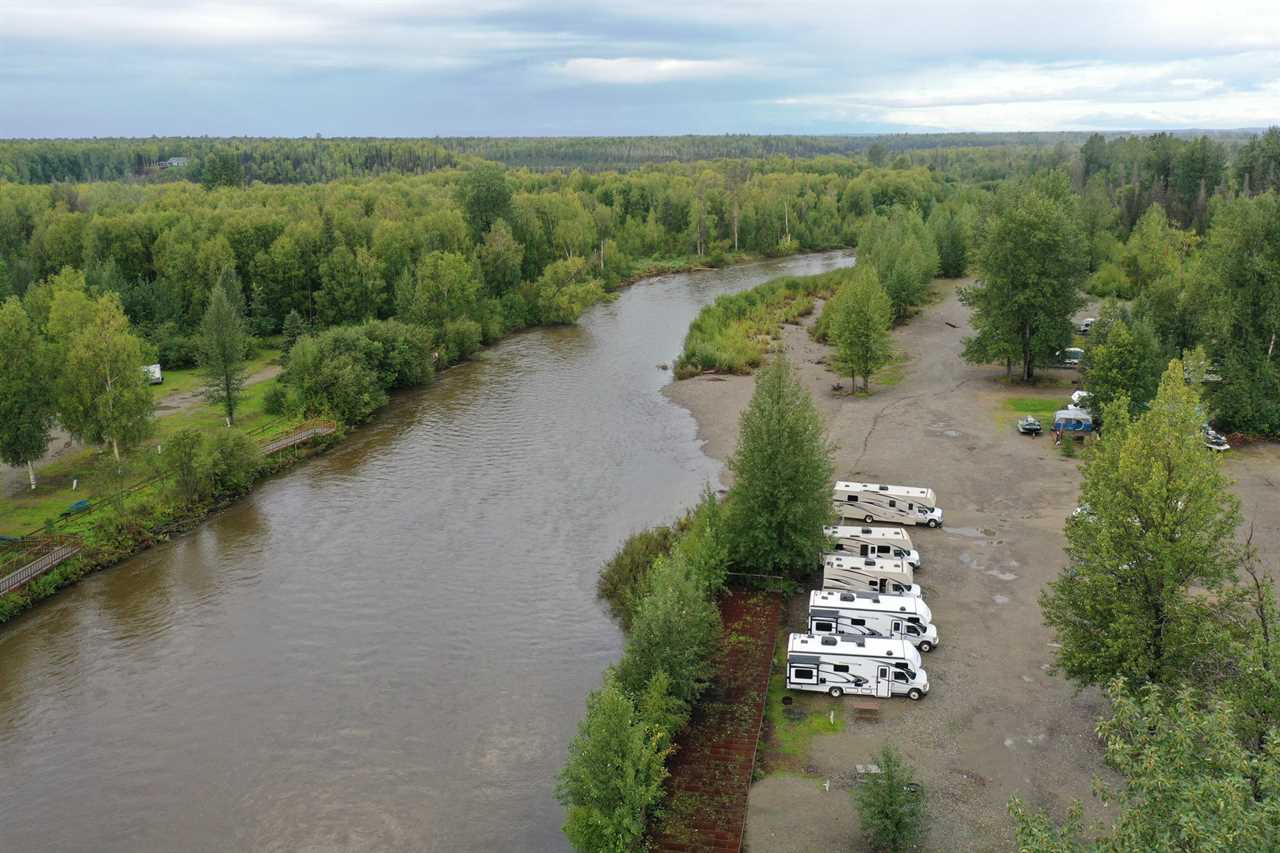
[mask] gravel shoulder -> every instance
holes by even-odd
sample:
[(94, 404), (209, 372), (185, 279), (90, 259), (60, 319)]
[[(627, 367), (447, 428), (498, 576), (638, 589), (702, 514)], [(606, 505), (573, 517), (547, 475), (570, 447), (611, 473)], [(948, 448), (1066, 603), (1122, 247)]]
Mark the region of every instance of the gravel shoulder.
[[(837, 378), (825, 365), (826, 347), (811, 342), (804, 327), (785, 327), (783, 337), (788, 353), (825, 417), (836, 448), (836, 474), (843, 479), (926, 484), (934, 488), (947, 515), (944, 529), (909, 531), (925, 562), (918, 575), (940, 627), (941, 645), (924, 659), (933, 688), (926, 701), (882, 701), (879, 723), (855, 722), (846, 704), (814, 693), (796, 697), (797, 702), (846, 714), (845, 731), (814, 738), (804, 775), (772, 775), (752, 787), (747, 835), (748, 849), (778, 851), (862, 848), (848, 791), (855, 782), (854, 764), (867, 763), (884, 742), (900, 749), (928, 791), (929, 850), (1007, 850), (1012, 843), (1006, 803), (1015, 795), (1060, 817), (1076, 798), (1085, 802), (1087, 819), (1102, 819), (1106, 814), (1090, 795), (1094, 777), (1111, 778), (1093, 729), (1106, 704), (1096, 689), (1080, 692), (1050, 672), (1053, 636), (1041, 621), (1037, 595), (1063, 566), (1063, 520), (1075, 505), (1079, 484), (1078, 461), (1060, 456), (1049, 439), (1017, 436), (1013, 416), (1000, 411), (1004, 397), (1040, 393), (1063, 399), (1070, 390), (1009, 390), (997, 381), (998, 368), (969, 366), (960, 357), (963, 337), (970, 332), (967, 309), (959, 303), (955, 289), (967, 282), (935, 282), (936, 300), (894, 335), (908, 359), (902, 380), (891, 387), (873, 385), (870, 397), (832, 391)], [(669, 384), (666, 394), (695, 415), (706, 453), (723, 461), (733, 452), (739, 415), (752, 394), (753, 377), (704, 376)], [(1263, 508), (1275, 505), (1275, 483), (1280, 483), (1280, 453), (1274, 444), (1233, 451), (1225, 464), (1238, 481), (1244, 514), (1257, 522), (1255, 541), (1266, 555), (1280, 546), (1280, 519)], [(790, 614), (792, 630), (804, 629), (804, 602), (795, 601)], [(1066, 384), (1074, 375), (1063, 372), (1052, 378)]]

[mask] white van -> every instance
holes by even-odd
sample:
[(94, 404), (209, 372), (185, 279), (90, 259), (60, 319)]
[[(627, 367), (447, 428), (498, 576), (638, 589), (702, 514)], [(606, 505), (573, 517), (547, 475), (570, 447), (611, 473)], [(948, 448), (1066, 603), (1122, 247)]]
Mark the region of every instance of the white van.
[(833, 508), (840, 519), (862, 521), (869, 526), (874, 520), (902, 524), (924, 524), (931, 528), (940, 527), (943, 523), (943, 511), (936, 506), (936, 498), (932, 490), (927, 488), (841, 481), (835, 484), (833, 492)]
[(873, 632), (877, 635), (905, 639), (923, 653), (929, 652), (940, 643), (936, 626), (932, 624), (930, 608), (921, 598), (908, 595), (883, 595), (876, 593), (859, 593), (815, 590), (811, 592), (809, 607), (809, 632), (816, 635), (839, 633), (862, 635)]
[(874, 592), (922, 597), (921, 588), (914, 583), (913, 569), (905, 561), (858, 557), (836, 553), (830, 553), (823, 556), (823, 589), (851, 592)]
[(904, 529), (896, 527), (843, 526), (824, 526), (824, 534), (833, 541), (833, 550), (838, 553), (846, 553), (859, 556), (903, 560), (918, 570), (921, 564), (919, 552), (914, 550), (910, 538)]
[(882, 697), (904, 695), (913, 700), (922, 699), (930, 690), (927, 674), (921, 665), (920, 655), (914, 646), (900, 639), (842, 635), (819, 636), (792, 633), (788, 645), (786, 683), (788, 689), (826, 692), (837, 698), (847, 693)]

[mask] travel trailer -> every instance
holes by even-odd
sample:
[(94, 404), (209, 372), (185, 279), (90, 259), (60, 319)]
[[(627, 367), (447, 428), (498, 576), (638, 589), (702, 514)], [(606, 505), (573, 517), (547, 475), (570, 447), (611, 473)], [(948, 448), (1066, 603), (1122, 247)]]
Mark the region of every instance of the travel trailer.
[(816, 635), (843, 633), (858, 635), (867, 633), (867, 628), (881, 636), (902, 638), (913, 644), (920, 652), (927, 653), (939, 644), (937, 627), (931, 623), (931, 610), (922, 599), (909, 595), (884, 595), (877, 593), (862, 593), (816, 590), (811, 592), (809, 607), (809, 632)]
[(921, 665), (920, 653), (909, 643), (900, 639), (842, 635), (819, 636), (792, 633), (788, 644), (786, 685), (789, 689), (827, 692), (834, 697), (850, 694), (884, 697), (904, 695), (913, 700), (920, 700), (930, 691), (927, 674)]
[(903, 524), (924, 524), (931, 528), (940, 527), (943, 523), (943, 511), (936, 506), (936, 497), (931, 489), (868, 483), (836, 482), (833, 492), (833, 507), (841, 520), (859, 520), (869, 525), (875, 521)]
[(904, 561), (857, 557), (850, 555), (831, 553), (823, 556), (823, 588), (849, 592), (874, 592), (922, 597), (920, 587), (914, 583), (913, 571), (910, 565)]
[(824, 534), (833, 541), (833, 550), (838, 553), (846, 553), (859, 556), (902, 560), (910, 564), (913, 569), (920, 569), (920, 557), (918, 551), (914, 550), (910, 538), (902, 528), (893, 527), (839, 526), (824, 527)]

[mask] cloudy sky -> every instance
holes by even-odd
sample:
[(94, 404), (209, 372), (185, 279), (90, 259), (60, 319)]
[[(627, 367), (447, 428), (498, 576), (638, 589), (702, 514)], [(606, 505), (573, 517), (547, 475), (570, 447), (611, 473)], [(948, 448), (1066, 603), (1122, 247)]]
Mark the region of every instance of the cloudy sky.
[(209, 135), (522, 135), (1020, 130), (1254, 127), (1280, 123), (1280, 0), (1072, 0), (961, 0), (917, 2), (906, 0), (614, 0), (604, 3), (473, 0), (0, 0), (0, 136)]

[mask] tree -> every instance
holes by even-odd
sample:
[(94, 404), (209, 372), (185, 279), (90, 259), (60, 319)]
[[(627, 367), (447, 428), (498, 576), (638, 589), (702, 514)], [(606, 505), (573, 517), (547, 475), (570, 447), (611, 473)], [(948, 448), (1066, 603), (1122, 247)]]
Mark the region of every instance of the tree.
[(1088, 511), (1072, 517), (1067, 524), (1068, 565), (1040, 597), (1045, 620), (1058, 633), (1057, 667), (1080, 685), (1104, 684), (1121, 677), (1136, 687), (1149, 683), (1168, 685), (1196, 679), (1198, 664), (1214, 656), (1222, 638), (1213, 618), (1214, 598), (1192, 590), (1212, 593), (1233, 577), (1238, 558), (1232, 535), (1239, 519), (1237, 505), (1215, 455), (1203, 447), (1198, 394), (1185, 381), (1181, 361), (1171, 361), (1150, 409), (1135, 419), (1123, 394), (1106, 410), (1106, 431), (1085, 462), (1082, 504)]
[(458, 185), (457, 194), (474, 239), (478, 242), (485, 236), (496, 220), (509, 218), (511, 206), (512, 193), (507, 183), (503, 169), (496, 165), (486, 164), (466, 172)]
[(520, 283), (524, 251), (523, 247), (514, 237), (510, 228), (504, 220), (498, 218), (485, 235), (484, 242), (478, 247), (478, 257), (486, 292), (490, 295), (499, 297), (505, 293), (518, 287)]
[(287, 357), (297, 342), (306, 332), (306, 325), (301, 315), (296, 310), (292, 310), (285, 316), (282, 329), (283, 339), (283, 351)]
[(1122, 395), (1128, 400), (1130, 412), (1135, 415), (1142, 411), (1155, 395), (1165, 361), (1154, 331), (1149, 323), (1137, 320), (1131, 324), (1122, 319), (1117, 319), (1097, 334), (1106, 335), (1087, 351), (1085, 379), (1089, 394), (1087, 407), (1100, 422), (1106, 408)]
[(712, 669), (709, 664), (719, 638), (721, 627), (719, 612), (698, 578), (694, 577), (682, 560), (661, 556), (655, 560), (649, 579), (651, 591), (641, 599), (632, 620), (626, 650), (617, 669), (618, 684), (632, 697), (639, 696), (659, 669), (670, 677), (672, 694), (687, 707), (691, 706), (709, 682)]
[(1019, 850), (1049, 853), (1145, 853), (1149, 851), (1268, 851), (1280, 848), (1280, 751), (1273, 747), (1261, 753), (1249, 753), (1234, 735), (1236, 711), (1230, 704), (1183, 690), (1170, 700), (1165, 691), (1150, 686), (1134, 696), (1120, 683), (1110, 687), (1113, 717), (1099, 725), (1098, 733), (1106, 745), (1106, 762), (1127, 778), (1119, 790), (1100, 788), (1103, 802), (1118, 804), (1120, 811), (1109, 831), (1093, 841), (1085, 839), (1077, 806), (1064, 827), (1056, 827), (1046, 815), (1029, 813), (1016, 797), (1010, 804)]
[(868, 776), (853, 792), (862, 828), (873, 850), (897, 853), (914, 848), (922, 838), (924, 826), (924, 801), (922, 791), (914, 781), (911, 770), (891, 746), (885, 746), (876, 758), (880, 773)]
[(962, 300), (972, 308), (972, 322), (977, 334), (965, 341), (965, 359), (979, 364), (998, 354), (1008, 357), (1015, 354), (1021, 360), (1023, 381), (1032, 381), (1036, 365), (1044, 363), (1072, 340), (1071, 316), (1081, 303), (1078, 288), (1084, 269), (1077, 230), (1063, 202), (1032, 186), (1005, 193), (997, 211), (990, 217), (978, 253), (978, 265), (985, 280), (962, 292)]
[(609, 677), (602, 688), (588, 696), (586, 714), (570, 747), (568, 760), (561, 773), (555, 794), (567, 811), (563, 832), (576, 850), (592, 853), (632, 853), (645, 833), (649, 814), (661, 798), (667, 772), (663, 763), (669, 750), (663, 746), (666, 736), (640, 717), (633, 703), (615, 681)]
[(33, 462), (43, 455), (47, 447), (54, 414), (53, 381), (53, 367), (47, 349), (17, 298), (11, 296), (0, 303), (0, 457), (6, 464), (27, 466), (31, 489), (37, 488)]
[(964, 223), (954, 209), (936, 209), (929, 221), (938, 252), (939, 260), (939, 274), (945, 278), (960, 278), (965, 274), (968, 264), (968, 237)]
[(892, 320), (892, 306), (888, 295), (880, 285), (874, 267), (858, 267), (836, 295), (836, 314), (830, 330), (836, 347), (838, 362), (851, 376), (851, 385), (856, 385), (857, 375), (863, 376), (863, 390), (867, 389), (870, 376), (887, 363), (892, 355), (892, 346), (889, 333)]
[(831, 517), (832, 462), (822, 420), (811, 398), (794, 374), (784, 354), (779, 353), (757, 374), (754, 395), (740, 419), (738, 446), (728, 465), (736, 478), (725, 517), (732, 564), (742, 570), (762, 574), (783, 574), (798, 578), (808, 576), (826, 541), (822, 529)]
[(208, 189), (213, 189), (219, 187), (240, 187), (244, 182), (244, 171), (239, 152), (228, 149), (222, 149), (213, 152), (207, 157), (203, 165), (202, 174), (202, 184)]
[(1087, 253), (1085, 265), (1087, 273), (1094, 273), (1110, 255), (1116, 240), (1114, 229), (1117, 217), (1117, 211), (1107, 191), (1104, 175), (1097, 174), (1089, 179), (1077, 207), (1081, 233)]
[(442, 328), (446, 322), (466, 316), (473, 307), (479, 294), (480, 284), (474, 267), (468, 259), (460, 254), (451, 252), (430, 252), (421, 259), (412, 279), (404, 278), (398, 287), (397, 298), (398, 314), (406, 321)]
[(92, 323), (71, 336), (57, 387), (59, 421), (74, 435), (96, 443), (109, 443), (116, 461), (120, 459), (121, 446), (127, 448), (142, 440), (149, 432), (153, 400), (144, 372), (141, 346), (138, 338), (133, 335), (116, 294), (105, 294), (95, 302)]
[(1159, 204), (1152, 204), (1140, 218), (1120, 254), (1120, 264), (1140, 294), (1154, 280), (1176, 273), (1194, 241), (1194, 235), (1189, 236), (1170, 225), (1164, 210)]
[(217, 285), (212, 291), (201, 325), (200, 334), (200, 364), (205, 376), (205, 397), (211, 404), (222, 405), (229, 423), (234, 423), (235, 412), (245, 380), (245, 358), (248, 341), (243, 318), (233, 307), (223, 287)]

